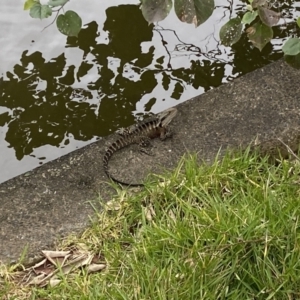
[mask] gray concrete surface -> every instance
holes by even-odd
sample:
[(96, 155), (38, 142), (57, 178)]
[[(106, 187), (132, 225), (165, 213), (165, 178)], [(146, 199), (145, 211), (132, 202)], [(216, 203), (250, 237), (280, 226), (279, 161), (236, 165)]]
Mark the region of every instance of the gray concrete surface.
[[(174, 167), (179, 159), (186, 151), (197, 152), (200, 158), (208, 160), (213, 158), (221, 146), (225, 148), (248, 143), (258, 135), (263, 140), (281, 134), (285, 129), (299, 126), (300, 102), (299, 92), (300, 72), (279, 61), (242, 77), (200, 96), (190, 100), (178, 106), (178, 114), (172, 123), (173, 138), (162, 143), (158, 140), (153, 141), (155, 156), (142, 155), (135, 151), (134, 146), (129, 147), (113, 157), (110, 164), (111, 169), (120, 179), (138, 182), (151, 170), (158, 172), (162, 168)], [(102, 158), (105, 148), (116, 136), (110, 136), (97, 142), (42, 166), (25, 175), (19, 176), (0, 185), (0, 261), (9, 262), (17, 260), (24, 248), (28, 246), (28, 261), (36, 258), (40, 250), (48, 248), (53, 244), (56, 238), (72, 232), (77, 232), (84, 229), (93, 213), (91, 202), (98, 207), (97, 195), (101, 195), (102, 199), (108, 200), (113, 191), (108, 185), (108, 181), (102, 170)]]

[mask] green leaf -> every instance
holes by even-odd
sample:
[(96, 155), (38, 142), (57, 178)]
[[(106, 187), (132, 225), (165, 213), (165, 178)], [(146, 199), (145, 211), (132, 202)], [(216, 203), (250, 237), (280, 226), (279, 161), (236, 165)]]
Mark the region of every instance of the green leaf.
[(246, 5), (246, 9), (250, 11), (253, 11), (253, 9), (251, 5)]
[(262, 7), (258, 7), (258, 14), (262, 22), (266, 25), (271, 27), (275, 25), (279, 22), (281, 14), (269, 9)]
[(226, 46), (230, 46), (235, 43), (240, 39), (242, 31), (243, 25), (241, 22), (241, 18), (237, 17), (230, 20), (225, 24), (222, 27), (219, 32), (221, 43)]
[(298, 38), (290, 38), (290, 39), (286, 41), (282, 48), (282, 52), (283, 51), (285, 55), (298, 55), (300, 52), (300, 39)]
[(75, 36), (77, 37), (79, 32), (80, 32), (82, 24), (82, 21), (79, 15), (75, 12), (70, 10), (71, 11), (68, 11), (64, 14), (60, 14), (57, 19), (56, 22), (58, 30), (63, 34), (69, 36)]
[(35, 4), (40, 4), (40, 1), (38, 0), (26, 0), (24, 4), (24, 10), (28, 10)]
[(52, 9), (47, 5), (42, 5), (39, 3), (35, 3), (30, 9), (30, 16), (33, 18), (38, 18), (43, 19), (48, 17), (52, 15)]
[(294, 68), (299, 69), (300, 69), (300, 53), (296, 55), (291, 56), (293, 55), (285, 55), (284, 58), (287, 63)]
[(270, 42), (273, 37), (273, 32), (272, 28), (266, 25), (260, 21), (257, 21), (253, 26), (249, 27), (246, 31), (249, 39), (255, 47), (259, 49), (261, 51), (268, 42)]
[(250, 12), (246, 12), (243, 17), (241, 22), (244, 24), (249, 24), (253, 22), (257, 16), (258, 15), (257, 11), (250, 11), (252, 12), (248, 11)]
[(177, 16), (182, 22), (191, 23), (195, 24), (195, 26), (198, 26), (205, 22), (212, 14), (214, 10), (214, 0), (174, 0), (175, 11)]
[(49, 6), (53, 7), (62, 6), (68, 2), (70, 0), (49, 0), (48, 3)]
[(172, 7), (172, 0), (142, 0), (142, 4), (141, 7), (142, 13), (145, 19), (148, 23), (152, 23), (161, 21), (167, 17)]
[(296, 22), (297, 22), (298, 27), (300, 27), (300, 17), (299, 17)]
[[(196, 15), (198, 22), (197, 21), (197, 26), (198, 26), (205, 22), (212, 14), (214, 10), (215, 6), (214, 0), (194, 0), (196, 11)], [(174, 0), (176, 1), (178, 0)]]

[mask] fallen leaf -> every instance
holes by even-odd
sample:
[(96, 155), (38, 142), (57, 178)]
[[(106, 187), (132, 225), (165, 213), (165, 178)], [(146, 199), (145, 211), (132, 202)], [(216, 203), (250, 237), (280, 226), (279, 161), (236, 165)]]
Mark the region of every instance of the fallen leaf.
[(106, 268), (106, 264), (92, 264), (87, 267), (87, 272), (90, 273), (94, 273), (102, 270)]

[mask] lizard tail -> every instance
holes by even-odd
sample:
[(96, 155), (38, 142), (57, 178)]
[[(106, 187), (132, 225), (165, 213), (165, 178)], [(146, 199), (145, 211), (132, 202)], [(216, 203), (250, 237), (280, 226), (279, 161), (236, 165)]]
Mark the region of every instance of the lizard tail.
[(121, 181), (117, 179), (112, 175), (109, 173), (108, 166), (109, 159), (111, 158), (113, 154), (113, 150), (109, 148), (106, 152), (103, 158), (103, 167), (104, 171), (108, 178), (109, 178), (113, 181), (117, 183), (125, 186), (134, 187), (143, 187), (144, 185), (145, 184), (139, 183), (129, 183)]

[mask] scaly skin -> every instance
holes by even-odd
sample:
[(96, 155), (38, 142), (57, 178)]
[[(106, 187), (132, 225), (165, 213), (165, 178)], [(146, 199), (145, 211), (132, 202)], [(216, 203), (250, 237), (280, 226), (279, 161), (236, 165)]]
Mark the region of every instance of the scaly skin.
[(140, 147), (144, 147), (150, 144), (149, 140), (158, 137), (163, 140), (171, 136), (171, 132), (167, 128), (168, 124), (170, 123), (177, 113), (177, 108), (169, 108), (156, 116), (144, 121), (140, 124), (135, 127), (131, 126), (129, 132), (110, 145), (107, 149), (103, 158), (103, 165), (104, 171), (109, 178), (114, 181), (120, 184), (130, 186), (144, 186), (142, 183), (134, 184), (123, 182), (115, 178), (109, 173), (108, 168), (108, 164), (109, 160), (115, 152), (129, 145), (136, 143), (140, 145)]

